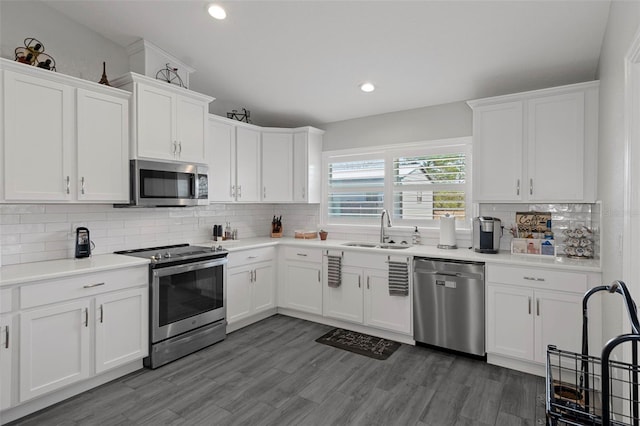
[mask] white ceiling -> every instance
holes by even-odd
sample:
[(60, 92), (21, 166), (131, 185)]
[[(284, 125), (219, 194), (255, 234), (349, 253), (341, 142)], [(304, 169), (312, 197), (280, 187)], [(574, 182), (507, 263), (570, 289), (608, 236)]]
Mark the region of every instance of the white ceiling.
[[(190, 78), (190, 89), (214, 96), (220, 111), (244, 107), (250, 110), (255, 124), (279, 126), (316, 125), (347, 119), (595, 79), (609, 9), (609, 0), (531, 1), (269, 1), (222, 1), (227, 13), (227, 20), (215, 21), (206, 14), (207, 1), (181, 0), (130, 1), (125, 0), (46, 0), (50, 6), (123, 46), (142, 38), (165, 50), (196, 69)], [(367, 94), (357, 88), (364, 80), (376, 83), (377, 91)]]

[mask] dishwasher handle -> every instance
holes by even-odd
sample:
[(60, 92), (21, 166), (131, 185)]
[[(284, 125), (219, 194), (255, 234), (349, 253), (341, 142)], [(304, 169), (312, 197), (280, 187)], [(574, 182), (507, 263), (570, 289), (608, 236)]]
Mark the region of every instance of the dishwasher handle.
[(449, 272), (445, 272), (434, 270), (427, 271), (421, 270), (415, 270), (414, 272), (417, 274), (431, 275), (435, 276), (435, 275), (455, 277), (458, 278), (481, 278), (476, 274), (471, 273)]

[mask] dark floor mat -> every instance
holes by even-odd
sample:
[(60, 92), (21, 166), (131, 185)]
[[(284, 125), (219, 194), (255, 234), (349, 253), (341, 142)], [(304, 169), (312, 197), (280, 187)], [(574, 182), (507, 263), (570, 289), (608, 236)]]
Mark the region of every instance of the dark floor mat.
[(380, 360), (385, 360), (399, 348), (401, 344), (397, 342), (348, 330), (337, 328), (316, 339), (316, 342), (331, 346)]

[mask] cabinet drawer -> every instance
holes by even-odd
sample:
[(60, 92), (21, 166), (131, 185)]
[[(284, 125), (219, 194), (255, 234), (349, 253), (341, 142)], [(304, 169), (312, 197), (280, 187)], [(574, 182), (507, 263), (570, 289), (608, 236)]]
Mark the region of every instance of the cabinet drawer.
[(4, 313), (11, 312), (13, 307), (12, 300), (12, 289), (4, 289), (0, 290), (0, 313)]
[(20, 288), (20, 305), (22, 309), (79, 298), (122, 289), (148, 285), (149, 281), (148, 266), (140, 267), (76, 276), (45, 281), (38, 284), (26, 285)]
[(519, 267), (487, 265), (487, 278), (488, 282), (556, 290), (580, 293), (585, 293), (588, 289), (588, 274), (577, 272), (571, 272), (548, 269)]
[(265, 261), (269, 261), (275, 259), (275, 247), (264, 247), (255, 249), (232, 252), (229, 254), (227, 267), (229, 268)]
[(296, 260), (303, 261), (316, 262), (320, 263), (322, 260), (322, 250), (320, 249), (297, 247), (284, 247), (284, 253), (285, 259), (290, 260)]

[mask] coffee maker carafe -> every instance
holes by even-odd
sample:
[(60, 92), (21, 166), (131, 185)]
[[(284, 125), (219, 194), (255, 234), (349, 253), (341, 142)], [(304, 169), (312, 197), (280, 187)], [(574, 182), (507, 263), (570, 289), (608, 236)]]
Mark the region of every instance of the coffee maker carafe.
[(473, 218), (473, 247), (476, 252), (483, 253), (498, 253), (500, 246), (500, 238), (502, 235), (502, 231), (501, 220), (498, 218), (483, 216)]

